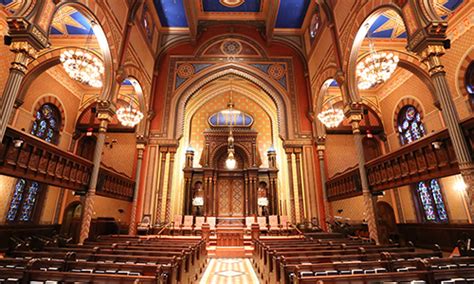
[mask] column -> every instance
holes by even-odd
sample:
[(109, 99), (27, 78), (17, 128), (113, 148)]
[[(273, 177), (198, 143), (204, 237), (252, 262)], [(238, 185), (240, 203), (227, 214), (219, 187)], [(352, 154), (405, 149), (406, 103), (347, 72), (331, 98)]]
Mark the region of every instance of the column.
[(353, 135), (356, 148), (356, 153), (358, 160), (358, 164), (361, 181), (363, 200), (364, 204), (364, 208), (366, 215), (368, 226), (369, 233), (369, 237), (379, 244), (378, 234), (374, 204), (372, 195), (369, 189), (367, 176), (365, 166), (365, 159), (363, 145), (362, 141), (363, 137), (360, 131), (360, 126), (359, 124), (362, 119), (362, 109), (360, 108), (360, 104), (353, 103), (348, 111), (349, 115), (348, 115), (352, 128)]
[(10, 49), (16, 55), (11, 65), (7, 81), (3, 91), (3, 95), (1, 99), (0, 112), (0, 142), (2, 140), (10, 119), (15, 101), (23, 79), (27, 71), (27, 64), (36, 57), (37, 50), (26, 41), (18, 41), (11, 44)]
[(176, 150), (175, 148), (171, 148), (169, 149), (170, 157), (169, 165), (168, 178), (167, 190), (166, 209), (166, 213), (165, 218), (167, 223), (171, 221), (171, 201), (172, 181), (174, 165), (174, 162)]
[(135, 179), (135, 183), (133, 199), (130, 221), (129, 230), (129, 235), (137, 235), (137, 222), (136, 218), (139, 189), (140, 189), (141, 172), (143, 159), (144, 149), (145, 151), (146, 142), (142, 135), (141, 137), (137, 137), (137, 142), (136, 146), (137, 152), (137, 161)]
[(267, 152), (268, 161), (269, 169), (269, 190), (271, 195), (270, 204), (270, 208), (270, 214), (274, 215), (276, 214), (277, 215), (282, 212), (279, 212), (278, 202), (277, 179), (277, 175), (278, 171), (276, 161), (276, 152), (272, 146)]
[(98, 101), (98, 117), (100, 122), (94, 154), (93, 161), (93, 167), (89, 184), (89, 188), (85, 198), (85, 202), (81, 225), (79, 244), (83, 244), (84, 242), (89, 236), (91, 222), (94, 211), (94, 201), (99, 173), (104, 143), (108, 124), (111, 120), (115, 112), (114, 106), (107, 101)]
[(292, 159), (293, 149), (291, 148), (285, 148), (286, 156), (287, 154), (288, 172), (289, 183), (290, 203), (290, 218), (292, 223), (296, 223), (295, 199), (294, 192), (294, 187), (292, 165)]
[(299, 210), (299, 221), (301, 222), (303, 221), (305, 217), (304, 210), (303, 187), (302, 182), (303, 177), (301, 171), (301, 154), (302, 148), (298, 148), (300, 147), (294, 149), (296, 164), (297, 179), (297, 183)]
[(468, 205), (469, 214), (473, 220), (474, 216), (474, 206), (473, 202), (474, 180), (474, 164), (472, 160), (468, 146), (459, 123), (459, 117), (456, 109), (449, 89), (445, 70), (440, 58), (445, 52), (443, 45), (433, 44), (428, 44), (425, 48), (418, 53), (422, 59), (422, 61), (428, 65), (431, 79), (435, 88), (436, 96), (440, 104), (442, 116), (447, 128), (454, 150), (461, 174), (466, 184), (466, 188), (465, 192)]
[(325, 143), (326, 137), (324, 136), (319, 136), (317, 142), (317, 147), (319, 164), (321, 180), (323, 197), (324, 205), (324, 210), (325, 218), (326, 222), (330, 218), (331, 214), (329, 211), (329, 201), (327, 195), (327, 190), (326, 185), (327, 179), (326, 175), (325, 154)]
[(161, 223), (162, 204), (163, 200), (164, 182), (166, 163), (167, 154), (168, 150), (167, 147), (160, 147), (161, 162), (160, 167), (160, 171), (159, 186), (156, 198), (157, 199), (155, 211), (155, 223)]

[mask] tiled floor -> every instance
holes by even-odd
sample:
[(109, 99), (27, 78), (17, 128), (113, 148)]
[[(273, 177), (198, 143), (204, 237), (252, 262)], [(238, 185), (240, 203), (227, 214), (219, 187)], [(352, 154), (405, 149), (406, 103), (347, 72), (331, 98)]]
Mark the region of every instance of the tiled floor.
[(247, 284), (247, 283), (251, 284), (255, 283), (256, 284), (260, 283), (251, 264), (249, 259), (241, 258), (212, 258), (206, 268), (200, 282), (202, 284)]

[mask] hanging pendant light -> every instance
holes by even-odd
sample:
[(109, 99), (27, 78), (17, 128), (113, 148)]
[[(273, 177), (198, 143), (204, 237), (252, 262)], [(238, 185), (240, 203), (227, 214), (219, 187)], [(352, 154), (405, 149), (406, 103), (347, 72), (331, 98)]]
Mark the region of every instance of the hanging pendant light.
[[(234, 170), (237, 166), (237, 162), (234, 155), (234, 139), (233, 135), (232, 128), (234, 122), (231, 118), (230, 122), (230, 128), (228, 140), (228, 154), (227, 158), (225, 162), (226, 168), (230, 170)], [(228, 106), (229, 110), (229, 114), (233, 113), (232, 92), (232, 81), (231, 79), (230, 94), (230, 98)]]
[(63, 52), (60, 56), (60, 61), (64, 69), (69, 76), (73, 79), (79, 82), (90, 86), (95, 88), (99, 88), (103, 86), (102, 80), (102, 76), (104, 72), (104, 66), (101, 59), (92, 53), (88, 51), (88, 43), (92, 34), (91, 32), (95, 23), (91, 21), (91, 29), (89, 33), (88, 38), (85, 45), (85, 49), (70, 49)]
[(123, 106), (117, 110), (116, 114), (118, 119), (123, 126), (130, 127), (134, 127), (142, 120), (144, 116), (142, 112), (139, 110), (134, 108), (132, 104), (132, 99), (129, 106)]
[(376, 51), (372, 42), (369, 36), (369, 49), (370, 47), (369, 55), (365, 57), (365, 59), (358, 64), (356, 68), (356, 74), (358, 78), (358, 88), (364, 90), (368, 89), (385, 82), (388, 80), (396, 69), (399, 60), (398, 56), (397, 56), (390, 52), (378, 52)]

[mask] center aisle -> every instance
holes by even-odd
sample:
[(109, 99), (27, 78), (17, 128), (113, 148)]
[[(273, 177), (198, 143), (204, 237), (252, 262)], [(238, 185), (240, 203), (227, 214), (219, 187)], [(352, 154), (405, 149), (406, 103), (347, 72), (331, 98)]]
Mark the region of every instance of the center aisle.
[(212, 258), (209, 262), (201, 279), (200, 284), (219, 284), (223, 283), (225, 284), (230, 283), (234, 284), (255, 283), (260, 283), (256, 274), (249, 259), (245, 258)]

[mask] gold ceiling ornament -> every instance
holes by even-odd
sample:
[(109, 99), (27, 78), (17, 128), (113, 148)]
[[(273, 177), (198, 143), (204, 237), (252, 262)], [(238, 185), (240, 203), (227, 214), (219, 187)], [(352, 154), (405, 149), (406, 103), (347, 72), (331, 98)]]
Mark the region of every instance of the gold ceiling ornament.
[(220, 4), (227, 7), (232, 8), (238, 7), (238, 6), (242, 5), (245, 1), (246, 0), (219, 0)]

